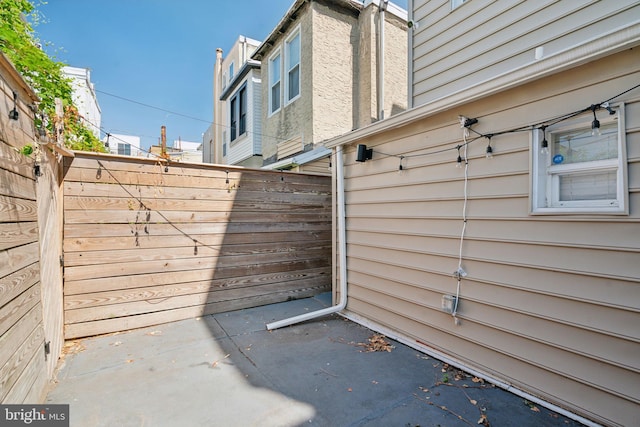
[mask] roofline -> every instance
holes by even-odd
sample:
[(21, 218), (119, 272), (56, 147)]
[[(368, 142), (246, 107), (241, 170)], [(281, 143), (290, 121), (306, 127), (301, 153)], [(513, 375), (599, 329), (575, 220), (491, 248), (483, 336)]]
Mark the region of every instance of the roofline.
[(231, 93), (237, 88), (244, 77), (253, 69), (258, 69), (262, 66), (260, 62), (249, 58), (242, 67), (232, 80), (222, 92), (219, 99), (222, 100), (226, 100)]
[[(283, 17), (252, 55), (252, 58), (256, 58), (263, 56), (266, 50), (275, 44), (275, 40), (285, 33), (293, 21), (297, 18), (297, 14), (304, 5), (306, 3), (310, 3), (318, 0), (295, 0)], [(354, 0), (327, 0), (327, 1), (339, 4), (348, 7), (352, 7), (356, 10), (360, 10), (364, 7), (362, 1)]]

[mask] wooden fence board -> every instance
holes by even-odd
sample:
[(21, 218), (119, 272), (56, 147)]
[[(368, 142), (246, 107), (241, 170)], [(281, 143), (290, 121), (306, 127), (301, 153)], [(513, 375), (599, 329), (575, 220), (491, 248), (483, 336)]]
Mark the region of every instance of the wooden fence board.
[(36, 202), (33, 200), (19, 199), (12, 197), (0, 195), (0, 222), (37, 221), (37, 213)]
[[(109, 237), (98, 237), (68, 238), (64, 240), (64, 248), (66, 253), (81, 252), (99, 250), (110, 250), (138, 248), (142, 249), (176, 247), (193, 247), (193, 240), (182, 235), (176, 236), (153, 236), (149, 235), (142, 239), (123, 239), (119, 236)], [(232, 245), (248, 243), (280, 243), (304, 241), (331, 241), (331, 233), (325, 229), (317, 231), (298, 231), (294, 233), (282, 232), (271, 232), (248, 234), (227, 234), (219, 238), (220, 241), (224, 240), (225, 244)], [(190, 237), (199, 241), (204, 241), (213, 235), (194, 234)]]
[(210, 283), (212, 288), (233, 286), (239, 283), (260, 283), (263, 278), (271, 276), (276, 280), (281, 276), (284, 280), (292, 274), (302, 274), (308, 271), (311, 272), (318, 268), (329, 268), (330, 260), (325, 258), (309, 259), (260, 265), (260, 269), (256, 272), (256, 267), (249, 265), (237, 265), (229, 267), (218, 267), (206, 269), (181, 271), (177, 272), (156, 272), (148, 274), (85, 279), (74, 281), (65, 281), (64, 295), (73, 295), (101, 291), (133, 289), (148, 286), (158, 286), (203, 281)]
[(68, 338), (117, 331), (211, 313), (265, 304), (329, 291), (331, 282), (331, 183), (329, 177), (205, 165), (170, 164), (167, 173), (162, 164), (142, 159), (124, 159), (101, 155), (78, 153), (74, 160), (67, 161), (64, 188), (64, 287), (65, 333)]
[[(33, 111), (29, 106), (38, 98), (4, 55), (0, 55), (0, 404), (42, 403), (47, 384), (52, 377), (45, 366), (43, 346), (45, 339), (43, 304), (43, 291), (40, 252), (41, 248), (46, 248), (46, 242), (41, 242), (39, 223), (39, 202), (34, 171), (35, 155), (27, 156), (21, 153), (21, 148), (34, 142)], [(15, 102), (20, 113), (19, 127), (9, 126), (8, 110)], [(41, 181), (46, 181), (51, 177), (42, 167), (46, 162), (46, 154), (40, 157)]]

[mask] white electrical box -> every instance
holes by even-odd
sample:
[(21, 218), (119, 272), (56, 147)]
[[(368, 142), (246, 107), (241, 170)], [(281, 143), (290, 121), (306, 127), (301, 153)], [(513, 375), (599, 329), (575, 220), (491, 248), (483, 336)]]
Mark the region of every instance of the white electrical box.
[(456, 296), (452, 295), (443, 295), (442, 298), (441, 303), (441, 307), (444, 312), (449, 313), (453, 313), (453, 312), (456, 307), (456, 300), (457, 300)]

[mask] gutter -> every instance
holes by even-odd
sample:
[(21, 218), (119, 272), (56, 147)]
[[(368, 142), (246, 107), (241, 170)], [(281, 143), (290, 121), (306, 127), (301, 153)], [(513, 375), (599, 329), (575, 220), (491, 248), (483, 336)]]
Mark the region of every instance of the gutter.
[(339, 262), (339, 300), (338, 304), (327, 308), (278, 321), (266, 324), (266, 330), (272, 330), (291, 325), (341, 311), (346, 307), (347, 301), (347, 265), (346, 246), (345, 207), (344, 184), (344, 170), (343, 147), (339, 146), (335, 149), (336, 153), (336, 170), (337, 192), (338, 218)]
[(304, 165), (321, 158), (330, 156), (332, 151), (322, 146), (321, 146), (311, 151), (310, 151), (266, 165), (261, 167), (261, 169), (276, 170), (281, 170), (285, 168), (289, 167), (293, 165)]

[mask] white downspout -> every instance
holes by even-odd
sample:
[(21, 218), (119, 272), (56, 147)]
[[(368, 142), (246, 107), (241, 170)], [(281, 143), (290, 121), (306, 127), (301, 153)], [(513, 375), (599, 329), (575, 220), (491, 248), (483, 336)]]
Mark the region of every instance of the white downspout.
[(337, 305), (316, 311), (307, 313), (286, 319), (266, 324), (267, 330), (272, 330), (298, 323), (341, 311), (346, 307), (347, 301), (347, 272), (346, 265), (347, 261), (346, 252), (345, 202), (344, 197), (344, 171), (343, 150), (342, 146), (336, 146), (336, 170), (337, 192), (338, 235), (339, 267), (339, 301)]
[(379, 4), (378, 23), (378, 31), (377, 56), (376, 66), (377, 64), (377, 105), (378, 113), (377, 115), (378, 121), (384, 120), (384, 105), (385, 101), (384, 92), (385, 88), (384, 87), (385, 67), (384, 63), (385, 49), (385, 14), (388, 4), (388, 0), (380, 0)]

